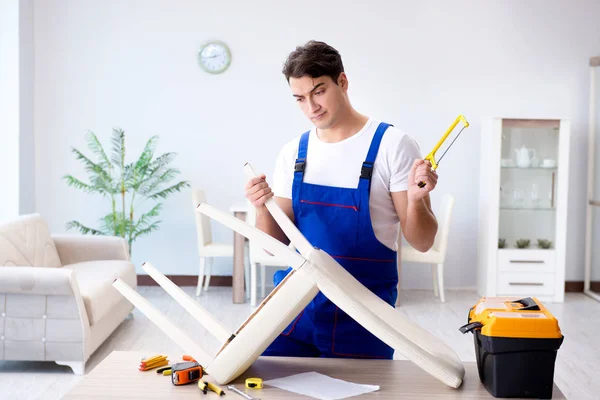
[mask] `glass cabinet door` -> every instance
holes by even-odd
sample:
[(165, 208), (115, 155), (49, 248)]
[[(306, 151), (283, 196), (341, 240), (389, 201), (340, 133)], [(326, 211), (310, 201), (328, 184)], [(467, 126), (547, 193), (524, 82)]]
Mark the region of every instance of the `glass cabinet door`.
[(502, 123), (500, 187), (499, 236), (498, 248), (515, 249), (553, 249), (556, 243), (557, 175), (559, 160), (559, 150), (560, 120), (518, 120), (504, 119)]
[(587, 223), (586, 267), (585, 280), (585, 291), (593, 297), (600, 300), (600, 57), (591, 58), (590, 66), (591, 70), (590, 105), (589, 150), (588, 188)]

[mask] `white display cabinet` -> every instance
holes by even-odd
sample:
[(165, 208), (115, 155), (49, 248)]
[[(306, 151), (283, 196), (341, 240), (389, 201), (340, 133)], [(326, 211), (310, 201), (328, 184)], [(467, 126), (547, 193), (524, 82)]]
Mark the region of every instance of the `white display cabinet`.
[(564, 301), (566, 254), (566, 231), (569, 170), (570, 121), (563, 119), (528, 119), (488, 118), (483, 122), (481, 137), (480, 195), (477, 285), (479, 296), (534, 296), (546, 302), (560, 302)]
[(591, 297), (600, 301), (600, 56), (590, 58), (590, 89), (589, 112), (588, 170), (587, 195), (586, 230), (585, 273), (584, 292)]

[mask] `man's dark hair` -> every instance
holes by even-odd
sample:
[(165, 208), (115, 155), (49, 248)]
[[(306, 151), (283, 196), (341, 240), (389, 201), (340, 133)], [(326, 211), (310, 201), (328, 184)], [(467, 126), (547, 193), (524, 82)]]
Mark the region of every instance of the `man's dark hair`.
[(291, 77), (296, 78), (300, 78), (304, 76), (309, 76), (313, 78), (317, 78), (323, 76), (329, 76), (337, 84), (338, 77), (344, 70), (342, 60), (338, 51), (334, 48), (323, 42), (311, 40), (303, 46), (298, 46), (288, 57), (283, 67), (282, 71), (288, 82)]

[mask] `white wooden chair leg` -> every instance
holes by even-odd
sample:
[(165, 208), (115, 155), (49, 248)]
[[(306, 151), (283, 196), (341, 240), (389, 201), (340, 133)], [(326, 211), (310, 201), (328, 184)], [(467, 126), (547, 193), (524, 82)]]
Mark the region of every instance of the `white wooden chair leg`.
[(256, 263), (254, 263), (250, 265), (250, 302), (251, 306), (256, 306), (257, 298), (257, 267)]
[(196, 291), (196, 296), (199, 296), (201, 292), (204, 278), (206, 270), (206, 258), (204, 257), (200, 257), (199, 264), (199, 270), (198, 281)]
[(261, 298), (265, 298), (266, 291), (265, 286), (266, 288), (266, 265), (262, 264), (261, 265)]
[(245, 286), (246, 284), (246, 297), (250, 298), (250, 291), (252, 287), (252, 282), (250, 282), (250, 269), (251, 271), (252, 267), (250, 264), (250, 259), (248, 259), (248, 263), (244, 263), (244, 270), (246, 271), (244, 274), (244, 280), (246, 281)]
[(441, 302), (445, 302), (444, 285), (444, 265), (442, 264), (437, 264), (437, 268), (438, 282), (440, 297)]
[(214, 261), (214, 257), (209, 257), (207, 260), (206, 265), (206, 273), (205, 277), (204, 290), (207, 291), (210, 283), (211, 274), (212, 270), (212, 266)]
[(439, 297), (438, 277), (437, 273), (437, 269), (436, 264), (431, 264), (432, 277), (433, 285), (433, 289), (434, 295), (435, 297)]

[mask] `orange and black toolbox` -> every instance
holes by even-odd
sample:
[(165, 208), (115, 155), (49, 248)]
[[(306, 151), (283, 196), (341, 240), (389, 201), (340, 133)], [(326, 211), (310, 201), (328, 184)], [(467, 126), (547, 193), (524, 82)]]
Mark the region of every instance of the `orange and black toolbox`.
[(480, 380), (492, 396), (500, 398), (508, 398), (512, 397), (552, 399), (555, 363), (557, 352), (564, 339), (556, 319), (536, 297), (483, 297), (469, 310), (468, 323), (459, 329), (463, 333), (473, 332), (477, 363)]

